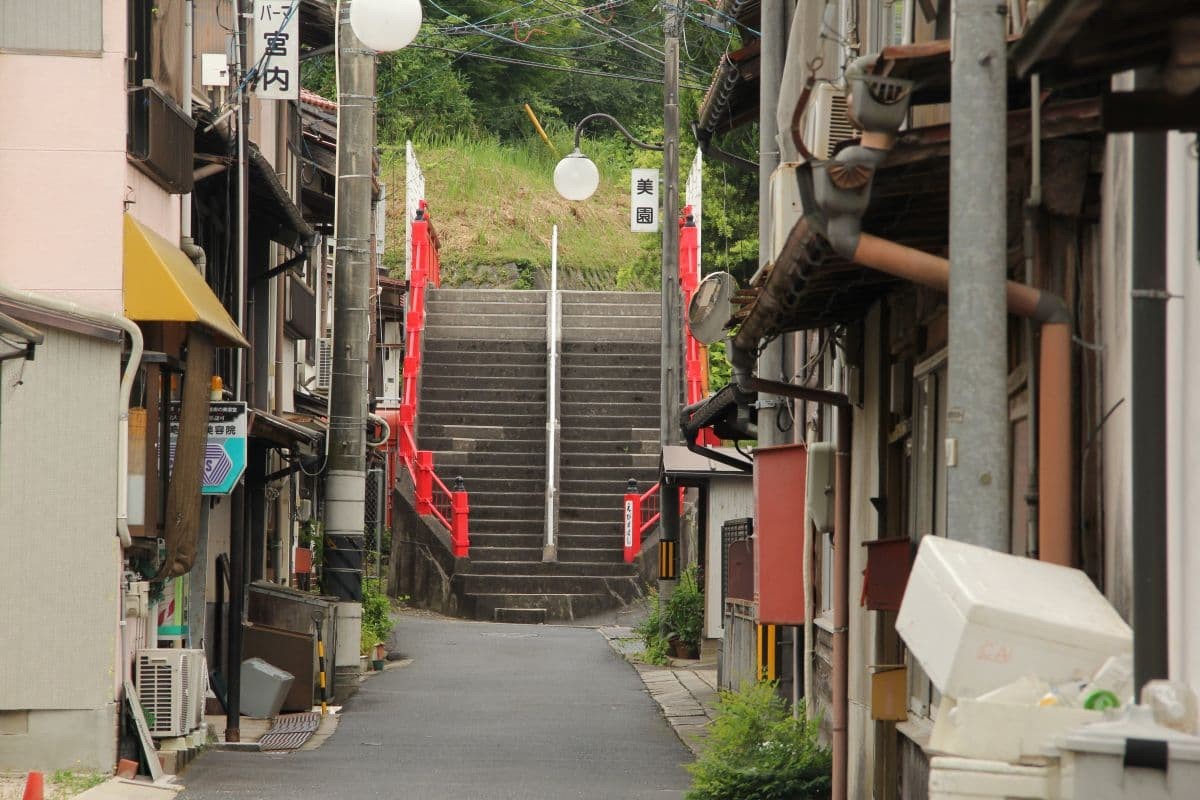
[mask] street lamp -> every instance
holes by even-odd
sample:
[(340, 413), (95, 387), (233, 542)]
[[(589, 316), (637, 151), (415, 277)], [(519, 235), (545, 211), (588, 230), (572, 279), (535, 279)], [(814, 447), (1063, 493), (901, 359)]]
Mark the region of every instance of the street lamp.
[(642, 149), (661, 152), (664, 146), (645, 143), (633, 136), (620, 122), (610, 115), (602, 113), (595, 113), (582, 118), (575, 128), (575, 143), (573, 152), (562, 159), (555, 167), (553, 179), (556, 191), (565, 199), (575, 201), (587, 200), (594, 194), (599, 184), (599, 173), (595, 164), (580, 150), (580, 141), (583, 128), (589, 121), (599, 118), (611, 122), (631, 143)]
[(353, 0), (350, 7), (349, 21), (354, 33), (365, 46), (381, 53), (399, 50), (410, 44), (418, 34), (422, 20), (422, 10), (419, 0)]

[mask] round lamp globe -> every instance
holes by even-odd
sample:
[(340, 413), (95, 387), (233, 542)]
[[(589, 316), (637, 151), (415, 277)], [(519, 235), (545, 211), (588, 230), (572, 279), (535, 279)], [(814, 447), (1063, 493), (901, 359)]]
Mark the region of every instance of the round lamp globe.
[(353, 0), (350, 7), (350, 23), (354, 33), (365, 46), (377, 52), (389, 52), (399, 50), (407, 46), (417, 37), (422, 21), (422, 10), (419, 0)]
[(599, 172), (595, 164), (578, 150), (575, 151), (561, 160), (556, 166), (553, 177), (554, 186), (559, 194), (567, 200), (582, 201), (592, 197), (599, 185)]

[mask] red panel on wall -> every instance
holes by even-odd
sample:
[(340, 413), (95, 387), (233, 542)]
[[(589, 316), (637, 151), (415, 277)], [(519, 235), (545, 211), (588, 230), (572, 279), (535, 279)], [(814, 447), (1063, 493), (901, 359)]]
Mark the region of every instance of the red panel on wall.
[(753, 475), (756, 513), (755, 528), (755, 588), (758, 605), (758, 622), (799, 626), (804, 623), (803, 554), (807, 452), (804, 445), (799, 444), (756, 449)]

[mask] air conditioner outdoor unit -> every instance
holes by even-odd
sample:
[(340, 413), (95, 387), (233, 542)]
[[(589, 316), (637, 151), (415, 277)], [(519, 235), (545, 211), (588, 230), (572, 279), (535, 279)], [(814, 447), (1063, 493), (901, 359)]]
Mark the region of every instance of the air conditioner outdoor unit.
[(161, 649), (145, 649), (137, 651), (136, 670), (136, 686), (141, 704), (147, 716), (147, 723), (152, 737), (166, 738), (183, 736), (196, 728), (202, 718), (205, 689), (207, 685), (203, 651), (165, 648)]
[(317, 370), (315, 391), (327, 393), (330, 389), (333, 364), (333, 345), (332, 338), (325, 337), (317, 339)]
[(815, 85), (809, 101), (805, 130), (805, 144), (815, 157), (822, 160), (831, 158), (837, 145), (844, 140), (856, 138), (861, 134), (848, 119), (846, 97), (843, 91), (828, 82)]
[(779, 165), (773, 172), (770, 178), (771, 215), (770, 248), (772, 262), (776, 261), (791, 231), (804, 212), (802, 205), (796, 173), (799, 164), (788, 162)]

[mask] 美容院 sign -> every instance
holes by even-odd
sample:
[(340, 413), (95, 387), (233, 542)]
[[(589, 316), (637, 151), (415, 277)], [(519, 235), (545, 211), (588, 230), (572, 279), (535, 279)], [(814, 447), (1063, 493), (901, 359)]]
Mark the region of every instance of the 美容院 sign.
[[(212, 402), (210, 406), (203, 472), (202, 495), (227, 495), (233, 490), (245, 471), (247, 462), (247, 404), (243, 402)], [(171, 432), (170, 457), (173, 465), (179, 422), (179, 403), (172, 403), (170, 421)]]

